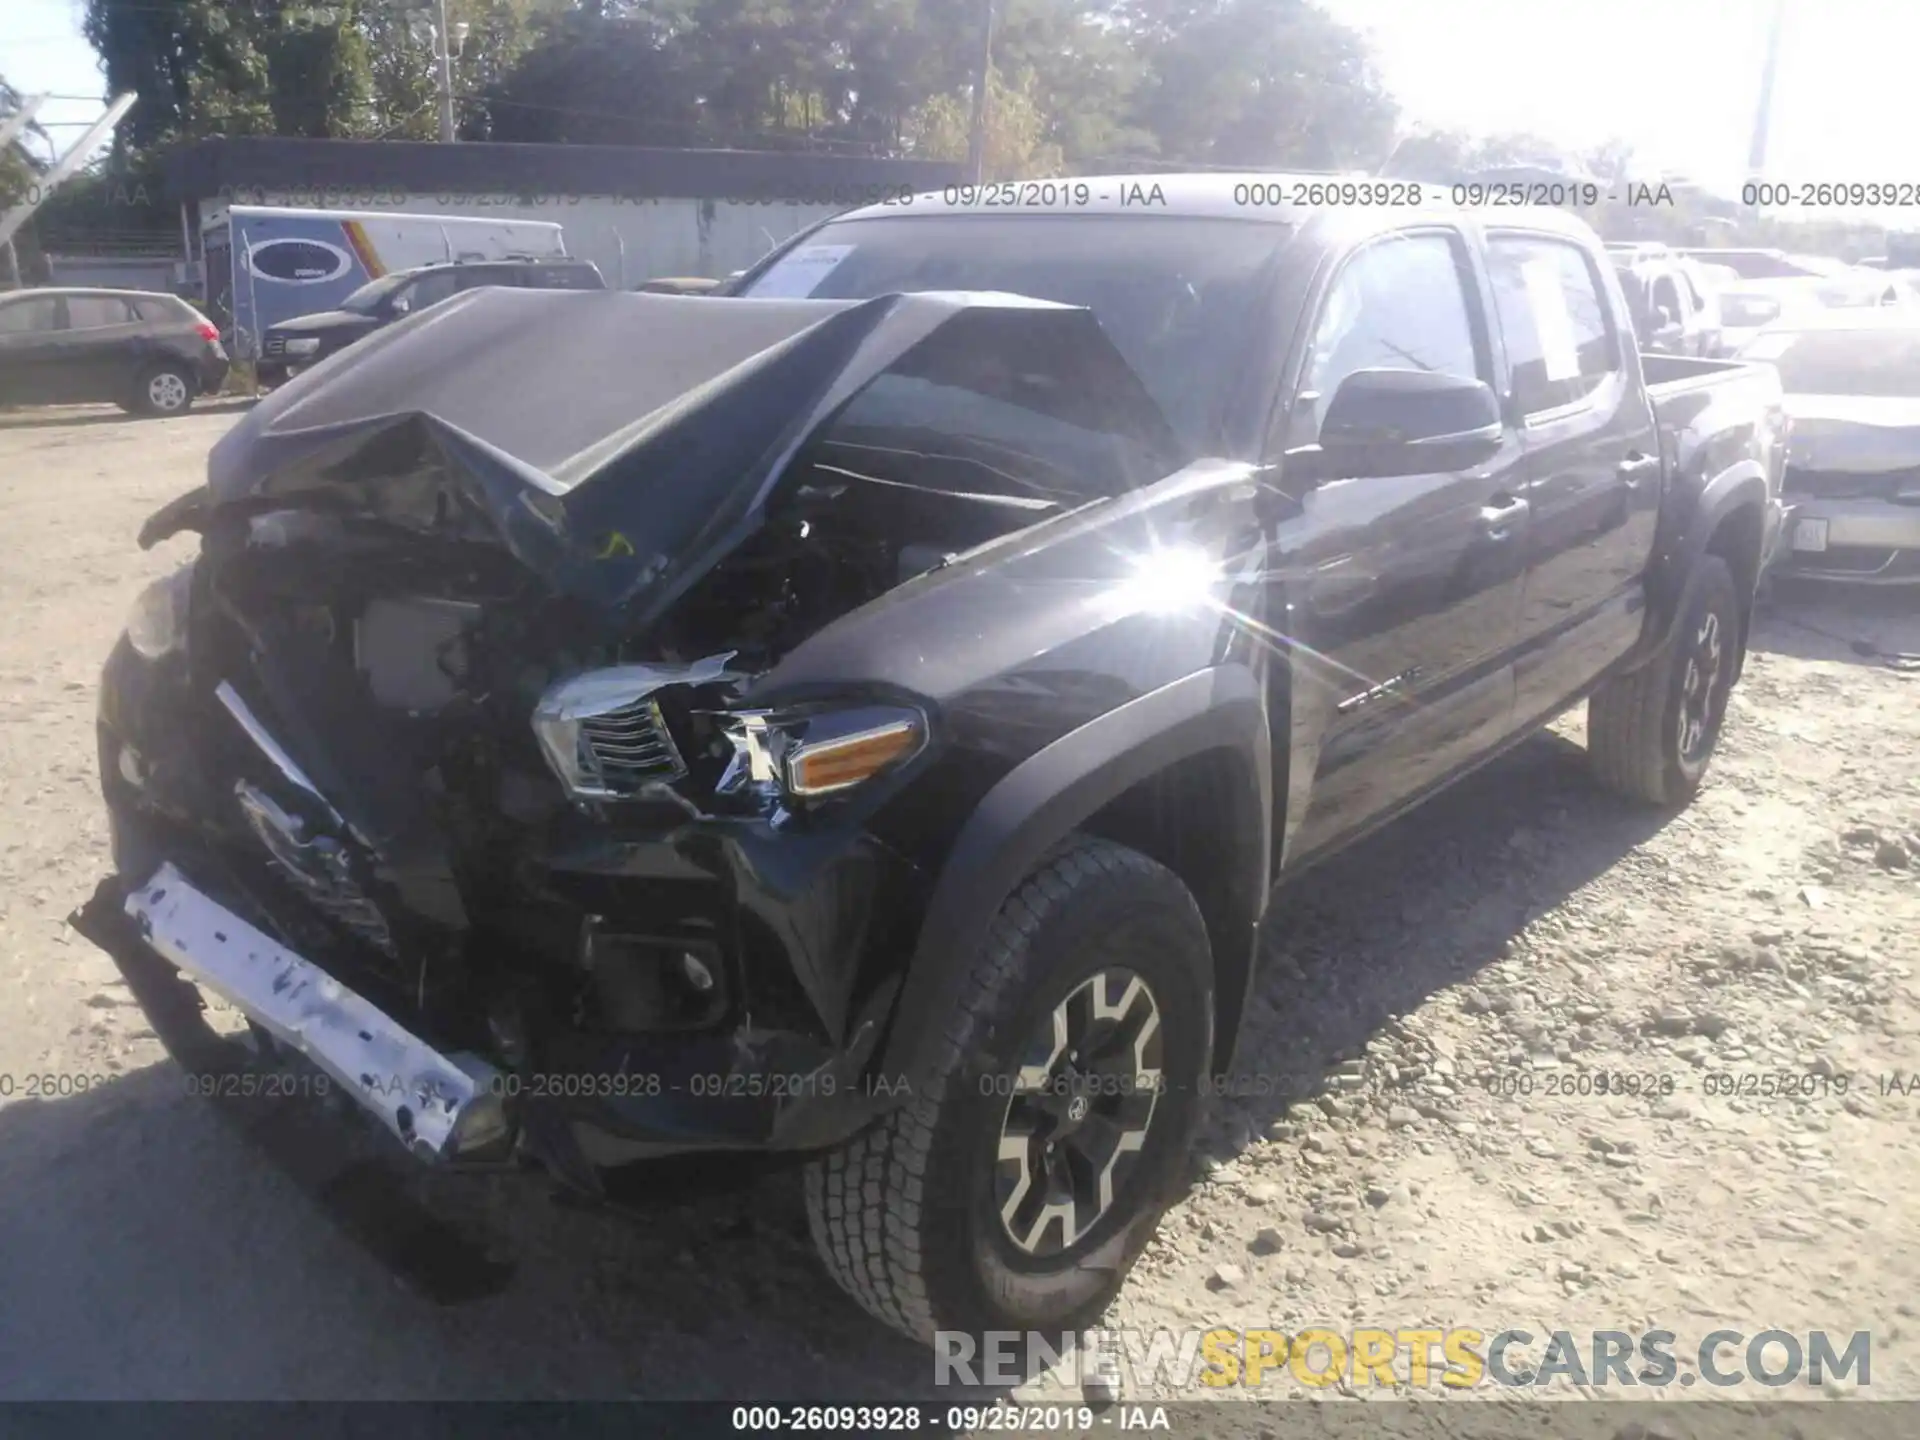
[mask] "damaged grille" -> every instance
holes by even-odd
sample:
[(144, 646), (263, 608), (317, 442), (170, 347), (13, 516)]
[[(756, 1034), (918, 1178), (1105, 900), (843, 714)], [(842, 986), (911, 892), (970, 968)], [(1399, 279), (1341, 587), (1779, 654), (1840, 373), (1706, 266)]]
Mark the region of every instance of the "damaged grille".
[(633, 794), (645, 783), (677, 780), (687, 774), (687, 767), (671, 735), (658, 703), (648, 697), (580, 721), (580, 743), (583, 768), (598, 781), (599, 788), (610, 794)]

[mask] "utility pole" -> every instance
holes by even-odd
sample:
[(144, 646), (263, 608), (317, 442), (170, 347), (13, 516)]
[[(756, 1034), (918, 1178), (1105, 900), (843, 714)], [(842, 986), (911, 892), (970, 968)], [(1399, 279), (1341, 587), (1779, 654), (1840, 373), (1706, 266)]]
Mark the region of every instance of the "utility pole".
[(0, 153), (5, 152), (9, 145), (30, 126), (36, 114), (48, 97), (42, 94), (25, 96), (15, 113), (0, 122)]
[(451, 59), (452, 43), (448, 24), (446, 0), (435, 0), (435, 18), (434, 25), (439, 117), (439, 139), (441, 143), (452, 143), (456, 140), (454, 118)]
[(1760, 91), (1750, 145), (1747, 169), (1750, 181), (1764, 179), (1773, 94), (1786, 6), (1785, 0), (1776, 0), (1762, 73)]
[(0, 246), (6, 245), (51, 193), (73, 175), (91, 156), (133, 106), (137, 97), (133, 92), (125, 92), (116, 98), (104, 113), (55, 162), (48, 172), (37, 179), (33, 197), (10, 210), (0, 214)]
[(970, 183), (977, 185), (983, 180), (985, 158), (994, 16), (992, 0), (981, 0), (983, 12), (980, 56), (975, 80), (969, 141), (968, 176)]

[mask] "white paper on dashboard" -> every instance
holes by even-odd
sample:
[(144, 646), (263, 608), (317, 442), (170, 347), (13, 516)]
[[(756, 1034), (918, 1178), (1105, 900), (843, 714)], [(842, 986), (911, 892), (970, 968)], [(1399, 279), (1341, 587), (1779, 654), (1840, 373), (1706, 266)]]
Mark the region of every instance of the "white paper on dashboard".
[(1531, 260), (1522, 263), (1523, 280), (1538, 337), (1541, 344), (1547, 379), (1556, 381), (1576, 378), (1580, 372), (1578, 344), (1557, 265), (1550, 260)]
[(800, 247), (771, 267), (753, 286), (752, 298), (808, 298), (833, 270), (854, 250), (855, 246), (823, 244)]

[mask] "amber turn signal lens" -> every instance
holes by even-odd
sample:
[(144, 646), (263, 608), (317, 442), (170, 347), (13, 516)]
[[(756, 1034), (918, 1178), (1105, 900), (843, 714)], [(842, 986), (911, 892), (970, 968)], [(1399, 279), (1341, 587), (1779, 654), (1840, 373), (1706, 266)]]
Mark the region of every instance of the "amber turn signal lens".
[(836, 792), (861, 783), (891, 764), (917, 751), (923, 737), (916, 722), (905, 719), (849, 735), (797, 746), (787, 757), (788, 789), (797, 796), (814, 796)]

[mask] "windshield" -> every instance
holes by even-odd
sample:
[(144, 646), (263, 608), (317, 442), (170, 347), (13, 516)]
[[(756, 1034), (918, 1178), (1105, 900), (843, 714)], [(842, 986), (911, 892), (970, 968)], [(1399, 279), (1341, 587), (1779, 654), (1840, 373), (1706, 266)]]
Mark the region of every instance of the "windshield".
[(1218, 450), (1225, 399), (1241, 373), (1259, 312), (1265, 267), (1291, 234), (1291, 227), (1260, 220), (966, 215), (942, 223), (914, 218), (845, 221), (828, 225), (759, 274), (742, 293), (751, 297), (869, 298), (890, 293), (935, 290), (990, 290), (1087, 307), (1160, 406), (1177, 435), (1195, 454)]
[(1909, 398), (1920, 395), (1920, 328), (1885, 329), (1843, 329), (1779, 333), (1758, 338), (1740, 354), (1743, 359), (1770, 361), (1776, 366), (1787, 393)]
[(409, 280), (408, 274), (396, 274), (374, 280), (354, 291), (341, 302), (339, 308), (359, 314), (368, 315), (376, 313), (384, 301)]

